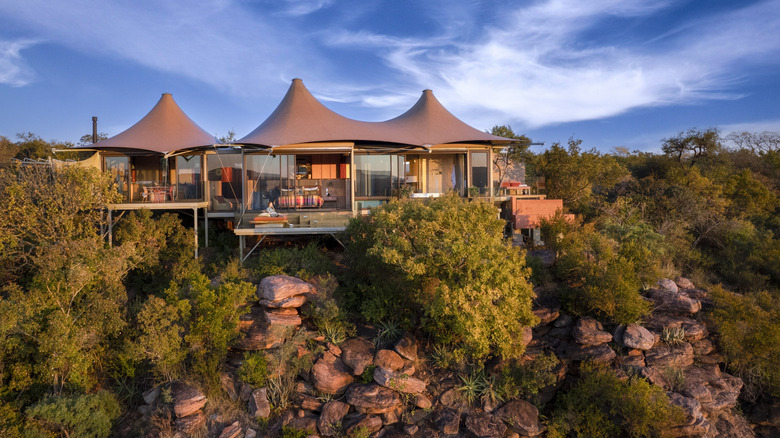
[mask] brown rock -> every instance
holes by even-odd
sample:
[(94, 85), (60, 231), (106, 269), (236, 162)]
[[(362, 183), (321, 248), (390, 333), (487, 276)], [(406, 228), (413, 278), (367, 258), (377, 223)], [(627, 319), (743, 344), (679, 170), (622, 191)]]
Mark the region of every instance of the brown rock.
[(465, 423), (466, 428), (474, 435), (480, 438), (502, 438), (506, 432), (507, 428), (503, 421), (496, 416), (484, 413), (475, 413), (467, 416)]
[(395, 351), (400, 355), (405, 358), (412, 361), (417, 361), (417, 345), (415, 340), (410, 334), (406, 333), (396, 343), (394, 347)]
[(222, 389), (228, 396), (232, 401), (238, 400), (238, 386), (234, 377), (231, 373), (221, 372), (220, 375), (220, 384)]
[(646, 365), (644, 358), (644, 355), (640, 354), (641, 355), (629, 355), (621, 357), (619, 363), (622, 365), (631, 366), (639, 368), (645, 367)]
[(664, 312), (684, 314), (692, 314), (701, 310), (701, 303), (698, 299), (694, 299), (678, 292), (674, 292), (664, 289), (650, 289), (647, 294), (649, 299), (656, 305), (656, 312)]
[(756, 433), (752, 430), (751, 426), (743, 416), (732, 410), (724, 410), (712, 416), (711, 422), (715, 431), (714, 435), (721, 437), (731, 437), (740, 438), (755, 437)]
[(302, 306), (306, 301), (306, 296), (302, 295), (298, 295), (286, 298), (277, 301), (272, 301), (265, 299), (259, 300), (259, 304), (266, 307), (273, 308), (298, 308)]
[(695, 285), (694, 284), (690, 279), (682, 277), (676, 277), (675, 282), (678, 287), (678, 288), (685, 289), (695, 289)]
[(703, 356), (708, 354), (714, 351), (714, 347), (712, 343), (709, 339), (702, 339), (692, 343), (694, 351), (694, 356)]
[(348, 367), (341, 360), (328, 352), (324, 352), (323, 357), (316, 362), (312, 368), (312, 378), (315, 388), (320, 391), (329, 394), (338, 394), (343, 393), (346, 389), (355, 380)]
[(686, 419), (684, 423), (671, 428), (671, 434), (674, 436), (705, 436), (709, 431), (710, 427), (710, 423), (702, 413), (700, 404), (696, 399), (684, 396), (677, 393), (670, 393), (669, 399), (672, 404), (681, 407), (686, 415)]
[(398, 374), (380, 367), (376, 367), (373, 376), (375, 382), (384, 387), (404, 393), (417, 394), (421, 393), (426, 389), (426, 384), (420, 380), (403, 374)]
[(271, 326), (267, 323), (263, 314), (265, 310), (261, 307), (255, 306), (250, 309), (250, 312), (241, 315), (239, 319), (239, 329), (244, 335), (233, 348), (241, 350), (254, 351), (278, 347), (284, 342), (285, 338), (290, 331), (290, 328), (286, 326)]
[(645, 328), (636, 324), (629, 324), (622, 333), (622, 343), (625, 347), (642, 350), (648, 350), (652, 348), (655, 340), (653, 334)]
[(513, 400), (503, 406), (496, 411), (496, 415), (509, 425), (510, 427), (522, 436), (536, 436), (541, 434), (545, 429), (539, 420), (539, 413), (537, 408), (532, 404), (522, 400)]
[(310, 284), (300, 279), (284, 275), (276, 275), (263, 278), (258, 286), (257, 295), (259, 299), (265, 299), (269, 301), (277, 302), (293, 296), (307, 294), (315, 292), (314, 287)]
[(383, 423), (380, 417), (373, 415), (363, 415), (355, 422), (350, 424), (346, 429), (346, 436), (352, 436), (360, 429), (364, 431), (367, 436), (379, 431), (382, 427)]
[(324, 405), (320, 416), (318, 420), (317, 425), (320, 435), (328, 437), (333, 436), (337, 436), (340, 428), (336, 427), (341, 425), (343, 419), (349, 410), (349, 405), (340, 401), (332, 400)]
[(381, 349), (376, 352), (373, 363), (375, 365), (391, 371), (397, 371), (404, 367), (404, 359), (394, 351), (385, 349)]
[(527, 346), (530, 344), (533, 339), (533, 331), (531, 327), (523, 327), (522, 337), (522, 341), (523, 345)]
[(224, 428), (218, 438), (238, 438), (242, 433), (242, 428), (238, 420), (232, 424)]
[(309, 411), (320, 412), (324, 404), (317, 398), (313, 396), (304, 394), (297, 394), (296, 399), (300, 408)]
[(364, 338), (356, 337), (347, 340), (341, 344), (342, 355), (342, 359), (353, 371), (353, 375), (361, 375), (367, 366), (373, 363), (375, 347), (371, 342)]
[(565, 357), (572, 360), (579, 361), (589, 360), (600, 363), (609, 363), (616, 357), (616, 353), (607, 345), (605, 344), (590, 346), (581, 345), (576, 343), (571, 343), (566, 350)]
[(573, 337), (577, 343), (588, 346), (604, 344), (612, 340), (612, 336), (610, 333), (603, 331), (603, 327), (599, 322), (592, 318), (588, 317), (581, 317), (576, 323), (572, 332)]
[(257, 436), (257, 432), (253, 429), (248, 427), (245, 433), (244, 438), (256, 438)]
[(689, 343), (685, 342), (678, 345), (672, 346), (662, 343), (645, 352), (645, 360), (648, 366), (662, 368), (666, 366), (674, 366), (682, 368), (693, 364), (694, 361), (693, 348)]
[(175, 382), (171, 384), (171, 390), (173, 398), (173, 404), (174, 412), (177, 418), (187, 417), (193, 414), (203, 408), (207, 402), (205, 395), (198, 390), (198, 389), (180, 382)]
[(369, 414), (379, 414), (388, 412), (397, 408), (401, 403), (400, 396), (394, 391), (375, 384), (369, 384), (367, 385), (354, 385), (347, 390), (346, 397), (346, 402), (355, 407), (358, 412)]
[(432, 403), (430, 399), (426, 396), (423, 394), (417, 394), (415, 400), (415, 406), (420, 409), (428, 409), (432, 407)]
[(559, 317), (559, 308), (555, 307), (541, 307), (532, 311), (534, 315), (536, 315), (539, 320), (538, 326), (548, 325), (554, 321)]
[(299, 326), (302, 322), (297, 309), (293, 308), (283, 308), (279, 309), (265, 309), (263, 312), (263, 316), (266, 323), (272, 326), (276, 325), (285, 326)]
[(670, 279), (660, 279), (656, 284), (657, 287), (663, 290), (669, 291), (675, 293), (679, 292), (678, 291), (678, 287), (676, 283), (672, 280)]
[(269, 402), (267, 398), (267, 392), (266, 388), (261, 388), (252, 392), (248, 404), (248, 411), (251, 416), (257, 418), (265, 418), (269, 417), (271, 411)]
[(156, 401), (160, 394), (161, 390), (160, 386), (155, 386), (155, 387), (143, 392), (142, 396), (144, 400), (147, 405), (152, 405)]
[(174, 421), (174, 425), (177, 430), (187, 435), (192, 435), (205, 427), (206, 422), (206, 418), (202, 411), (197, 411), (191, 415), (178, 418)]
[(554, 327), (558, 328), (562, 328), (569, 327), (573, 323), (573, 319), (570, 315), (561, 313), (557, 319), (553, 322)]
[(447, 435), (453, 435), (459, 433), (460, 415), (458, 411), (450, 408), (443, 408), (435, 413), (433, 419), (435, 426), (443, 433)]
[(317, 430), (317, 416), (313, 414), (304, 412), (304, 415), (297, 415), (290, 418), (288, 417), (285, 425), (290, 428), (306, 432), (310, 434), (315, 434)]
[(685, 369), (684, 373), (685, 377), (685, 382), (681, 391), (682, 394), (695, 398), (700, 402), (704, 411), (710, 413), (727, 409), (732, 408), (736, 406), (739, 393), (743, 385), (741, 379), (724, 372), (715, 373), (710, 369), (706, 369), (699, 366), (692, 366)]

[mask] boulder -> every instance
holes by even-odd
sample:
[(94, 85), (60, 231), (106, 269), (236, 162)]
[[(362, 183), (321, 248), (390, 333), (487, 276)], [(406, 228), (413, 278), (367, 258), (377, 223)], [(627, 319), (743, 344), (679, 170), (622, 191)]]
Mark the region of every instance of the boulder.
[(742, 438), (755, 437), (756, 435), (748, 421), (740, 414), (733, 410), (720, 411), (717, 415), (713, 415), (710, 420), (713, 426), (714, 431), (714, 435), (721, 437), (729, 437)]
[(684, 395), (694, 398), (701, 403), (703, 410), (708, 413), (712, 413), (731, 408), (736, 406), (738, 397), (743, 384), (742, 380), (725, 372), (714, 372), (717, 366), (705, 368), (701, 366), (690, 366), (684, 370), (685, 380), (682, 390), (680, 392)]
[(692, 314), (701, 310), (701, 303), (698, 299), (694, 299), (687, 296), (676, 291), (672, 291), (665, 289), (650, 289), (647, 293), (648, 298), (654, 303), (656, 312), (663, 312), (683, 314)]
[(588, 360), (600, 363), (609, 363), (616, 357), (616, 353), (609, 346), (605, 344), (590, 346), (583, 345), (575, 343), (570, 343), (566, 349), (564, 356), (569, 359), (577, 361), (583, 361)]
[(259, 300), (259, 304), (266, 307), (273, 308), (298, 308), (302, 306), (306, 301), (306, 296), (302, 295), (298, 295), (286, 298), (277, 301), (272, 301), (265, 299)]
[(362, 436), (368, 436), (377, 432), (382, 428), (383, 424), (382, 419), (375, 415), (363, 415), (353, 422), (350, 422), (346, 428), (345, 432), (345, 436), (355, 436), (358, 430), (362, 430), (366, 434)]
[(354, 375), (361, 375), (367, 366), (373, 363), (375, 349), (374, 344), (364, 338), (356, 337), (347, 340), (341, 344), (342, 356), (342, 361), (352, 369)]
[(677, 393), (669, 393), (669, 399), (672, 404), (681, 407), (686, 416), (686, 418), (684, 422), (671, 428), (672, 436), (704, 436), (709, 432), (710, 424), (706, 417), (702, 413), (700, 404), (695, 398), (687, 397)]
[(422, 409), (428, 409), (432, 407), (432, 403), (431, 401), (426, 395), (422, 394), (417, 394), (415, 398), (415, 402), (414, 403), (417, 408)]
[(336, 400), (332, 400), (324, 405), (320, 416), (317, 422), (317, 425), (320, 435), (327, 437), (336, 436), (340, 433), (339, 427), (342, 423), (342, 421), (348, 412), (350, 407), (348, 404)]
[(297, 309), (293, 308), (281, 308), (279, 309), (264, 309), (263, 314), (264, 320), (271, 326), (277, 325), (284, 326), (299, 326), (302, 322)]
[(171, 384), (171, 390), (173, 401), (174, 412), (177, 418), (187, 417), (195, 413), (203, 408), (207, 402), (206, 396), (196, 388), (180, 382), (175, 382)]
[(537, 326), (542, 326), (547, 325), (551, 323), (557, 319), (559, 315), (560, 308), (556, 307), (541, 307), (533, 310), (533, 314), (540, 320)]
[(572, 332), (572, 336), (577, 343), (588, 346), (603, 344), (612, 341), (612, 336), (610, 333), (603, 331), (603, 326), (596, 320), (590, 317), (582, 317), (576, 322)]
[(300, 279), (286, 275), (276, 275), (263, 278), (258, 286), (257, 293), (258, 299), (263, 299), (274, 302), (278, 302), (287, 298), (299, 295), (314, 293), (315, 289), (312, 285)]
[(228, 396), (232, 401), (237, 401), (239, 395), (237, 382), (232, 374), (227, 372), (220, 372), (220, 384), (222, 389)]
[(674, 280), (679, 289), (694, 289), (696, 288), (694, 284), (690, 279), (683, 277), (678, 277)]
[(188, 436), (191, 435), (195, 435), (199, 430), (204, 428), (206, 423), (206, 418), (202, 411), (197, 411), (191, 415), (178, 418), (174, 421), (174, 428)]
[(148, 405), (152, 405), (156, 401), (159, 396), (161, 391), (160, 386), (155, 386), (155, 387), (143, 392), (142, 396), (144, 401)]
[(401, 405), (401, 399), (398, 393), (394, 391), (372, 383), (365, 385), (354, 385), (347, 390), (346, 397), (347, 403), (355, 407), (358, 412), (366, 414), (380, 414), (392, 411)]
[(525, 326), (527, 327), (523, 327), (522, 337), (522, 341), (523, 345), (528, 346), (531, 342), (533, 339), (533, 331), (531, 327)]
[(316, 389), (327, 394), (338, 394), (343, 393), (346, 389), (355, 380), (348, 367), (338, 358), (329, 352), (325, 352), (322, 357), (314, 365), (311, 371), (313, 383)]
[(241, 435), (243, 431), (239, 421), (237, 421), (223, 429), (218, 438), (237, 438)]
[(568, 327), (573, 323), (573, 319), (570, 315), (566, 314), (560, 314), (560, 315), (553, 323), (554, 327), (559, 328)]
[(267, 323), (263, 314), (265, 310), (261, 307), (255, 306), (247, 313), (240, 316), (238, 328), (244, 336), (237, 342), (234, 348), (241, 350), (250, 351), (264, 350), (281, 346), (290, 330), (289, 326), (272, 326)]
[(310, 395), (302, 394), (296, 394), (295, 398), (298, 406), (302, 409), (309, 411), (320, 412), (324, 404), (316, 397)]
[(406, 333), (397, 341), (394, 347), (395, 351), (400, 355), (405, 358), (412, 361), (417, 361), (417, 345), (415, 340), (410, 334)]
[(714, 347), (712, 343), (709, 339), (702, 339), (692, 343), (694, 351), (694, 356), (704, 356), (709, 354), (714, 351)]
[(261, 388), (252, 392), (248, 404), (248, 411), (251, 416), (255, 418), (266, 418), (270, 416), (271, 408), (267, 396), (267, 392), (266, 388)]
[(675, 293), (678, 293), (679, 290), (677, 285), (673, 280), (664, 278), (666, 279), (660, 279), (656, 284), (657, 288)]
[(244, 438), (256, 438), (257, 436), (257, 432), (253, 429), (248, 427), (245, 433)]
[(404, 393), (413, 394), (420, 394), (425, 390), (426, 384), (420, 380), (406, 375), (393, 372), (377, 366), (374, 371), (373, 377), (375, 382), (384, 387)]
[(539, 420), (539, 410), (533, 405), (523, 400), (513, 400), (504, 405), (496, 411), (496, 415), (510, 426), (511, 429), (523, 436), (539, 436), (545, 429)]
[(625, 347), (642, 350), (648, 350), (652, 348), (655, 341), (654, 336), (648, 329), (636, 324), (628, 324), (622, 334), (622, 343)]
[(458, 433), (460, 421), (460, 413), (454, 409), (448, 408), (443, 408), (435, 413), (433, 419), (434, 424), (444, 435), (453, 435)]
[(405, 363), (403, 358), (394, 351), (385, 349), (381, 349), (376, 352), (373, 363), (376, 366), (392, 371), (397, 371), (404, 367)]
[(474, 413), (467, 416), (465, 423), (466, 428), (474, 435), (480, 438), (502, 438), (506, 432), (507, 428), (503, 421), (499, 418), (497, 416), (485, 413)]
[(298, 415), (290, 417), (288, 416), (283, 423), (288, 427), (294, 429), (307, 432), (309, 434), (315, 434), (317, 430), (317, 416), (313, 414), (302, 411), (298, 411)]
[(645, 352), (645, 360), (648, 366), (662, 368), (668, 366), (673, 366), (681, 368), (686, 367), (693, 364), (694, 360), (693, 347), (688, 342), (684, 342), (674, 346), (662, 343)]

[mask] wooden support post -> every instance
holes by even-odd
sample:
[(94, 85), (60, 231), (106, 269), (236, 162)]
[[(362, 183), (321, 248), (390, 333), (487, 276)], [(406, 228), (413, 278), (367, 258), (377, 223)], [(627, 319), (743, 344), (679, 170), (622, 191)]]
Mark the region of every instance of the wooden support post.
[(198, 209), (196, 206), (194, 209), (193, 207), (194, 217), (194, 236), (195, 248), (194, 253), (196, 260), (198, 257), (198, 244), (199, 246), (198, 237)]
[(204, 227), (205, 245), (206, 249), (208, 247), (209, 241), (208, 242), (209, 236), (208, 230), (209, 224), (208, 211), (208, 207), (207, 207), (205, 208), (204, 209)]
[(109, 247), (113, 247), (113, 225), (112, 210), (108, 209), (108, 239)]

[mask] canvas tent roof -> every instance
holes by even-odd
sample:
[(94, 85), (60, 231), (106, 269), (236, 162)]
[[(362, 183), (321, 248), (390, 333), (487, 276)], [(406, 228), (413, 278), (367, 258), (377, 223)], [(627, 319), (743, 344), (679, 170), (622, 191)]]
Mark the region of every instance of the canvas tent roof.
[(218, 143), (217, 139), (199, 126), (188, 117), (175, 102), (171, 94), (164, 92), (158, 102), (146, 116), (126, 130), (114, 136), (96, 143), (82, 146), (91, 149), (111, 149), (151, 151), (166, 154), (173, 151), (213, 145)]
[(437, 144), (474, 142), (500, 144), (510, 143), (510, 139), (494, 136), (475, 129), (456, 118), (441, 105), (430, 90), (425, 90), (422, 96), (412, 108), (397, 118), (382, 122), (363, 122), (344, 117), (327, 108), (311, 94), (300, 79), (294, 79), (284, 98), (271, 115), (259, 126), (245, 137), (236, 141), (240, 144), (257, 145), (274, 147), (284, 145), (319, 142), (354, 141), (389, 143), (426, 147)]

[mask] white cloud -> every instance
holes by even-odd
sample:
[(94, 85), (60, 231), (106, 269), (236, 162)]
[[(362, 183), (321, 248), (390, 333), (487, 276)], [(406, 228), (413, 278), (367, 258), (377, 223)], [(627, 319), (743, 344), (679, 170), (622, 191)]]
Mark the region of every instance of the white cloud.
[(751, 132), (758, 133), (767, 131), (770, 132), (780, 132), (780, 119), (776, 120), (765, 120), (750, 122), (730, 124), (721, 125), (718, 128), (723, 136), (727, 135), (733, 132)]
[(334, 2), (334, 0), (285, 0), (286, 8), (282, 12), (283, 15), (296, 16), (300, 16), (307, 15), (320, 10), (331, 6)]
[(27, 40), (5, 41), (0, 40), (0, 84), (5, 84), (14, 87), (19, 87), (24, 86), (32, 82), (35, 78), (35, 73), (24, 60), (20, 54), (21, 51), (35, 44), (34, 41)]
[(635, 108), (689, 103), (712, 99), (736, 99), (742, 96), (732, 91), (733, 85), (743, 79), (738, 73), (742, 63), (777, 64), (780, 42), (775, 33), (780, 27), (780, 1), (769, 1), (736, 11), (703, 18), (664, 35), (662, 50), (651, 41), (639, 46), (616, 41), (598, 46), (589, 45), (585, 35), (596, 31), (608, 17), (643, 17), (651, 20), (653, 14), (668, 6), (672, 2), (606, 0), (583, 2), (575, 0), (548, 0), (507, 13), (505, 22), (490, 25), (484, 38), (474, 42), (464, 43), (451, 38), (397, 39), (376, 35), (341, 35), (331, 43), (360, 45), (377, 50), (389, 65), (418, 83), (432, 88), (451, 110), (476, 126), (491, 126), (498, 120), (514, 121), (530, 128), (560, 123), (604, 118), (620, 114)]

